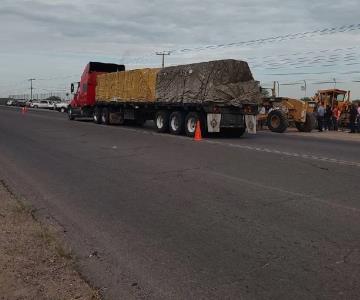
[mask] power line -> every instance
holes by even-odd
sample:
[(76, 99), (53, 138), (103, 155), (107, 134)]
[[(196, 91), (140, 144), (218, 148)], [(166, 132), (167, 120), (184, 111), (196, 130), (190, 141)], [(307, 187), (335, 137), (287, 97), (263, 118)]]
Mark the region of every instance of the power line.
[(228, 48), (242, 46), (257, 46), (261, 44), (268, 43), (280, 42), (290, 40), (302, 38), (313, 37), (317, 35), (330, 35), (338, 33), (351, 32), (351, 31), (360, 30), (360, 24), (355, 24), (345, 25), (337, 27), (330, 27), (322, 29), (311, 31), (299, 33), (292, 33), (284, 35), (276, 36), (260, 39), (245, 41), (234, 42), (230, 43), (210, 45), (191, 48), (175, 49), (168, 51), (172, 54), (181, 54), (191, 52), (197, 52), (207, 50), (213, 50), (221, 48)]

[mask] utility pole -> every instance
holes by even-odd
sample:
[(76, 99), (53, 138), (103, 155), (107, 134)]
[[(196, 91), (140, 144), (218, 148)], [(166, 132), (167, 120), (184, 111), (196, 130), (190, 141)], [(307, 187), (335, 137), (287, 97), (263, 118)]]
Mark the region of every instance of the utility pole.
[(168, 51), (164, 51), (162, 52), (156, 52), (156, 55), (158, 55), (162, 56), (162, 68), (164, 68), (165, 64), (165, 57), (166, 55), (170, 55), (170, 52)]
[(305, 99), (307, 96), (307, 84), (306, 80), (302, 80), (304, 81), (304, 87)]
[(37, 80), (34, 78), (30, 78), (32, 79), (27, 80), (30, 81), (30, 87), (31, 95), (30, 100), (34, 100), (32, 99), (33, 97), (33, 88), (34, 90), (33, 85), (33, 81)]

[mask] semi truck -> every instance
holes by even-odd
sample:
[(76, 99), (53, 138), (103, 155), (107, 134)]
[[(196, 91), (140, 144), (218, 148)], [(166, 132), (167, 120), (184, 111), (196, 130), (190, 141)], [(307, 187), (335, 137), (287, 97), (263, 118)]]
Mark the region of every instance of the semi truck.
[(82, 118), (92, 118), (96, 124), (133, 124), (142, 125), (148, 120), (153, 120), (157, 131), (161, 133), (167, 132), (176, 135), (185, 133), (189, 138), (194, 136), (197, 122), (199, 122), (203, 134), (223, 131), (229, 129), (239, 136), (243, 135), (247, 131), (251, 133), (256, 133), (256, 116), (258, 112), (258, 104), (261, 99), (261, 90), (259, 82), (255, 81), (246, 62), (235, 60), (222, 60), (216, 61), (154, 69), (139, 69), (126, 71), (124, 65), (95, 62), (87, 63), (77, 87), (72, 83), (71, 90), (74, 96), (68, 108), (68, 116), (70, 120)]

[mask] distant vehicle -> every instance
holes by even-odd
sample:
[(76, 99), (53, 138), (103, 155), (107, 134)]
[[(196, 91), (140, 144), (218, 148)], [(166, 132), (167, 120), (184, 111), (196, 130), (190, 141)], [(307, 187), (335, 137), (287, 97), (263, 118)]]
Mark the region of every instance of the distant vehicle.
[(15, 102), (15, 100), (11, 99), (9, 99), (6, 103), (7, 106), (13, 106)]
[(27, 102), (26, 100), (25, 106), (27, 107), (31, 107), (31, 105), (33, 101), (34, 100), (28, 100)]
[(54, 103), (52, 101), (46, 100), (43, 100), (39, 101), (33, 101), (30, 105), (30, 107), (35, 108), (50, 109), (54, 109)]
[(15, 106), (21, 107), (25, 107), (26, 105), (26, 101), (24, 100), (15, 100), (13, 104)]
[(70, 103), (66, 101), (63, 101), (59, 102), (55, 102), (54, 106), (54, 110), (55, 109), (58, 111), (63, 112), (61, 113), (67, 112), (68, 108)]

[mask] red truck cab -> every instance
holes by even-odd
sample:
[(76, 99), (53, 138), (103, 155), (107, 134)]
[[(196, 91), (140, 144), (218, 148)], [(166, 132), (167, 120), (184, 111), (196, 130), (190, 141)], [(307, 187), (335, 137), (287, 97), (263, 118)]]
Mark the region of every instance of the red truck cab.
[[(78, 109), (85, 108), (90, 108), (95, 105), (96, 93), (97, 76), (101, 74), (121, 71), (125, 71), (125, 66), (116, 64), (95, 62), (89, 62), (86, 66), (84, 70), (79, 83), (76, 91), (70, 105), (74, 112)], [(74, 85), (72, 84), (71, 88), (71, 92), (74, 93)]]

